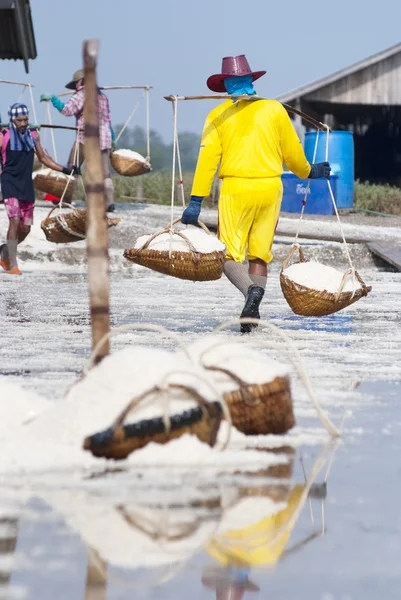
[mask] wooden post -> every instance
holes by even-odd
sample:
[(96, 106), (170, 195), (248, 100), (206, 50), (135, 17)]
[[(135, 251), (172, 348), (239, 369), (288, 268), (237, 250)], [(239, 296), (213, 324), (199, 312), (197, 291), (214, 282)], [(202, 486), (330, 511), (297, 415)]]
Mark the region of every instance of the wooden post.
[(88, 557), (87, 576), (85, 592), (85, 600), (106, 600), (107, 594), (107, 563), (104, 562), (96, 551), (88, 547)]
[[(99, 140), (99, 126), (97, 108), (97, 96), (96, 69), (99, 41), (95, 40), (84, 41), (83, 52), (84, 57), (85, 89), (84, 118), (85, 126), (85, 185), (87, 197), (88, 220), (87, 225), (87, 247), (88, 273), (92, 334), (92, 350), (104, 335), (110, 331), (109, 296), (109, 268), (108, 233), (105, 208), (104, 177), (102, 158)], [(97, 363), (101, 361), (103, 357), (109, 353), (109, 344), (107, 340), (100, 349), (95, 361)]]

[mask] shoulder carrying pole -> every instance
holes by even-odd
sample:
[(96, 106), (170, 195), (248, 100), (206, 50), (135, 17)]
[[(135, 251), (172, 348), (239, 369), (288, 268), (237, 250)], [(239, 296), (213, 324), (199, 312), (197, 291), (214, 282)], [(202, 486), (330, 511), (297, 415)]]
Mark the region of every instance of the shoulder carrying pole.
[[(165, 100), (172, 102), (179, 100), (189, 101), (190, 100), (226, 100), (230, 98), (234, 100), (246, 100), (251, 101), (264, 100), (260, 96), (254, 95), (250, 96), (244, 95), (215, 94), (215, 95), (184, 96), (173, 96), (175, 95), (164, 96)], [(287, 104), (282, 104), (287, 111), (300, 116), (306, 121), (311, 124), (319, 130), (327, 132), (328, 126), (316, 120), (312, 117), (297, 109)]]

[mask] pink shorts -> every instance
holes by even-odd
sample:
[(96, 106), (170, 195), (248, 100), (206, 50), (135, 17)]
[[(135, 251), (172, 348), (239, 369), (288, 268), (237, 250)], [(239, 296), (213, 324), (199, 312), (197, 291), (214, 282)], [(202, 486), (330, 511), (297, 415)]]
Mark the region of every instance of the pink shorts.
[(5, 198), (4, 203), (5, 207), (8, 218), (18, 217), (23, 225), (27, 226), (27, 227), (32, 225), (33, 221), (34, 203), (23, 201), (16, 198)]

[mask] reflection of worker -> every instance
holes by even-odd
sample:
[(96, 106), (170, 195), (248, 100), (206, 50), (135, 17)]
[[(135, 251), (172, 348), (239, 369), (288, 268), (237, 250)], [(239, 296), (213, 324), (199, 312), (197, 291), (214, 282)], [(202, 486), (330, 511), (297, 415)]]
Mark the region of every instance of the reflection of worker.
[[(237, 590), (242, 590), (242, 595), (247, 588), (239, 588), (239, 582), (242, 576), (242, 582), (249, 582), (248, 577), (251, 567), (271, 566), (276, 564), (280, 558), (289, 539), (294, 524), (291, 520), (300, 502), (304, 489), (304, 485), (296, 485), (292, 490), (285, 508), (245, 527), (223, 531), (212, 539), (207, 549), (209, 554), (223, 565), (224, 569), (214, 570), (214, 580), (216, 584), (216, 599), (230, 598), (230, 596), (217, 596), (218, 583), (230, 581), (236, 581)], [(238, 595), (238, 600), (243, 596)]]
[[(59, 112), (65, 116), (75, 116), (79, 133), (78, 163), (80, 167), (85, 159), (85, 154), (84, 141), (85, 137), (84, 108), (85, 93), (84, 84), (84, 70), (79, 70), (74, 73), (72, 80), (65, 87), (76, 91), (67, 103), (63, 103), (57, 96), (49, 94), (42, 94), (40, 100), (43, 101), (51, 101), (53, 105)], [(113, 182), (111, 178), (109, 158), (110, 149), (114, 146), (114, 133), (111, 122), (109, 102), (106, 96), (98, 89), (97, 99), (99, 123), (99, 136), (103, 162), (106, 210), (109, 211), (114, 211), (114, 189)], [(74, 163), (75, 143), (69, 156), (69, 165)]]
[[(265, 290), (267, 277), (267, 265), (272, 259), (272, 247), (275, 229), (279, 215), (283, 189), (281, 178), (283, 163), (301, 178), (330, 177), (330, 163), (309, 164), (286, 110), (278, 101), (254, 98), (254, 100), (228, 100), (210, 112), (205, 122), (190, 203), (183, 213), (182, 223), (197, 225), (203, 198), (209, 195), (216, 170), (220, 161), (219, 177), (223, 180), (219, 202), (219, 237), (227, 249), (224, 272), (228, 278), (243, 294), (246, 300), (241, 317), (260, 318), (259, 308)], [(252, 82), (264, 75), (265, 71), (252, 72), (244, 55), (223, 58), (222, 73), (210, 76), (206, 84), (212, 91), (234, 95), (256, 95)], [(249, 333), (255, 325), (241, 324), (241, 332)], [(243, 263), (248, 250), (249, 269)]]
[(207, 568), (204, 573), (201, 580), (203, 585), (210, 589), (215, 590), (216, 594), (216, 600), (241, 600), (247, 591), (252, 592), (261, 591), (258, 586), (249, 580), (248, 575), (249, 569), (240, 566), (236, 567), (230, 567), (223, 570), (212, 568)]

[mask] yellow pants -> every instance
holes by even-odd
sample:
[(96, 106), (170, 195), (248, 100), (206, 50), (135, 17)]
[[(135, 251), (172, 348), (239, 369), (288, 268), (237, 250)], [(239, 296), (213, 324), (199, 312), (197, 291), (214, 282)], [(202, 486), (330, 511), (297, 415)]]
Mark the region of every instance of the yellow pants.
[(225, 177), (222, 182), (219, 203), (219, 218), (218, 237), (226, 246), (226, 257), (237, 262), (244, 262), (248, 250), (248, 260), (261, 259), (267, 263), (271, 261), (273, 257), (271, 250), (275, 231), (280, 212), (283, 190), (282, 182), (280, 177), (268, 178), (243, 178)]

